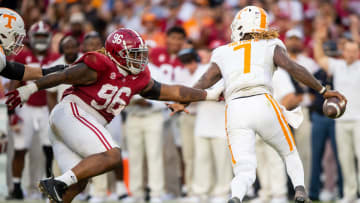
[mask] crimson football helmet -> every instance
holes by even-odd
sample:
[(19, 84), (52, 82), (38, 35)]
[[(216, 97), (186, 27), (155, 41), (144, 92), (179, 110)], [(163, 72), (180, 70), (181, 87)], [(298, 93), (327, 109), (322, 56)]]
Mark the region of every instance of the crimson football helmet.
[(124, 69), (128, 71), (132, 74), (138, 74), (144, 70), (148, 62), (148, 49), (145, 44), (145, 42), (139, 34), (135, 31), (131, 29), (125, 28), (120, 28), (109, 35), (106, 40), (105, 45), (106, 53), (109, 58), (114, 62), (115, 62), (117, 66)]
[(43, 21), (39, 21), (31, 26), (29, 30), (29, 34), (30, 46), (34, 49), (38, 51), (44, 51), (48, 49), (50, 45), (52, 33), (51, 35), (51, 29), (50, 25), (49, 25)]

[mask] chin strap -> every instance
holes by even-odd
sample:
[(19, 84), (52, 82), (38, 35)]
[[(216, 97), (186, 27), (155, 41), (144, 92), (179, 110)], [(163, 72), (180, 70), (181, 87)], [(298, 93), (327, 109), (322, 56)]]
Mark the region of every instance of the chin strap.
[(106, 56), (107, 56), (116, 64), (116, 68), (117, 67), (119, 72), (123, 74), (127, 73), (126, 74), (127, 76), (128, 72), (131, 72), (127, 67), (122, 65), (115, 60), (111, 55), (109, 52), (105, 51)]

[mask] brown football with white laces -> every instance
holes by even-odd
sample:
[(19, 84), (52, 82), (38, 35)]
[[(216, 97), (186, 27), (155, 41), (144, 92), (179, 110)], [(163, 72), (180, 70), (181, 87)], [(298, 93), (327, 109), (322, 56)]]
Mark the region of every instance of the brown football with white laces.
[(341, 101), (336, 97), (332, 97), (330, 98), (329, 98), (324, 101), (323, 108), (324, 115), (325, 115), (330, 118), (334, 119), (338, 118), (342, 116), (346, 109), (346, 105), (345, 101)]

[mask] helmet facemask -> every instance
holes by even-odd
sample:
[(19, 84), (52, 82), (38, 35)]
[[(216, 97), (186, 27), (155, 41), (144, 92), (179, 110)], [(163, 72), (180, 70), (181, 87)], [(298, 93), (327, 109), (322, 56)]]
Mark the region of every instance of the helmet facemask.
[(127, 70), (128, 70), (133, 74), (138, 74), (144, 70), (145, 70), (146, 66), (148, 63), (148, 48), (144, 47), (142, 48), (137, 48), (123, 49), (123, 50), (119, 52), (120, 57), (124, 58), (126, 61)]
[[(2, 46), (4, 50), (6, 55), (10, 55), (12, 54), (17, 55), (22, 49), (24, 45), (22, 43), (25, 37), (25, 34), (21, 34), (16, 32), (14, 32), (11, 34), (10, 35), (12, 39), (7, 39), (10, 38), (3, 34), (0, 34), (1, 40), (1, 46)], [(11, 43), (6, 43), (6, 42), (10, 42)]]
[(231, 41), (236, 42), (236, 41), (240, 41), (244, 36), (245, 34), (242, 28), (243, 28), (243, 26), (236, 22), (233, 22), (231, 25), (231, 31), (232, 29), (231, 37)]
[(14, 39), (15, 37), (14, 43), (13, 43), (9, 46), (9, 50), (11, 50), (11, 54), (15, 54), (16, 55), (21, 51), (24, 46), (23, 43), (22, 43), (25, 37), (25, 35), (15, 33), (14, 35)]

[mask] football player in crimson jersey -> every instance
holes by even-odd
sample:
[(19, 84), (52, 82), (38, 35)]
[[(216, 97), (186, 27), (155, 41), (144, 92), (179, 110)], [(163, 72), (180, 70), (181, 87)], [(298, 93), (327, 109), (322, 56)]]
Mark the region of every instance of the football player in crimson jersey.
[[(45, 157), (46, 162), (45, 165), (46, 177), (50, 177), (51, 173), (53, 154), (52, 149), (48, 135), (48, 124), (49, 112), (47, 106), (46, 95), (46, 91), (42, 90), (31, 95), (29, 99), (22, 110), (16, 113), (22, 118), (21, 131), (14, 136), (14, 158), (12, 164), (12, 170), (14, 189), (10, 194), (10, 198), (22, 198), (22, 192), (20, 183), (25, 161), (24, 159), (28, 149), (42, 147)], [(19, 54), (14, 57), (14, 60), (22, 64), (27, 64), (31, 66), (42, 67), (49, 65), (59, 57), (59, 55), (49, 52), (49, 47), (51, 40), (51, 30), (49, 25), (42, 21), (39, 21), (31, 26), (29, 31), (30, 49), (23, 49)], [(35, 188), (37, 179), (43, 178), (43, 173), (35, 171), (37, 172), (31, 172), (32, 176), (31, 181), (30, 181)], [(32, 142), (33, 138), (37, 134), (39, 136), (41, 144), (38, 146)], [(24, 82), (15, 81), (11, 81), (11, 87), (17, 87), (24, 84)], [(35, 159), (29, 163), (37, 165), (39, 164)]]
[(21, 51), (23, 46), (22, 42), (25, 37), (25, 32), (24, 23), (22, 18), (19, 14), (12, 10), (7, 8), (0, 7), (0, 75), (10, 79), (17, 80), (30, 80), (37, 79), (49, 73), (64, 69), (64, 65), (61, 65), (44, 70), (39, 67), (34, 67), (15, 62), (7, 61), (5, 56), (16, 55)]
[(103, 173), (113, 169), (121, 162), (121, 156), (120, 149), (104, 126), (127, 105), (134, 94), (139, 94), (146, 98), (158, 100), (185, 102), (194, 101), (217, 99), (220, 92), (195, 89), (179, 85), (166, 85), (153, 80), (147, 67), (148, 57), (148, 50), (145, 45), (144, 41), (136, 31), (123, 28), (115, 31), (108, 36), (104, 48), (95, 52), (89, 52), (85, 54), (71, 67), (63, 71), (48, 75), (31, 84), (19, 88), (7, 94), (8, 98), (7, 103), (11, 109), (26, 101), (32, 93), (64, 83), (74, 85), (65, 91), (62, 101), (51, 110), (50, 123), (54, 135), (51, 139), (55, 157), (63, 173), (61, 176), (40, 181), (39, 187), (53, 202), (71, 202), (74, 197), (84, 189), (89, 178)]

